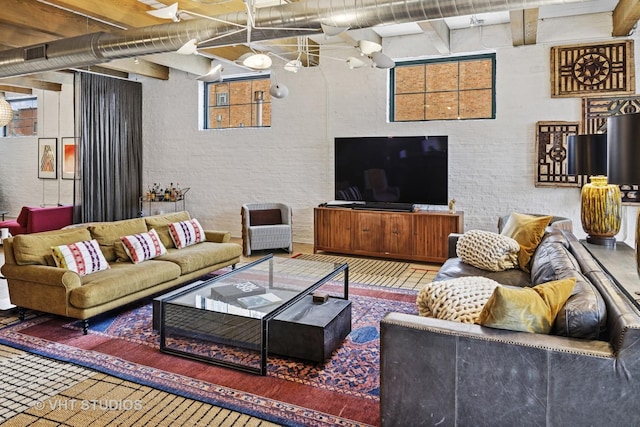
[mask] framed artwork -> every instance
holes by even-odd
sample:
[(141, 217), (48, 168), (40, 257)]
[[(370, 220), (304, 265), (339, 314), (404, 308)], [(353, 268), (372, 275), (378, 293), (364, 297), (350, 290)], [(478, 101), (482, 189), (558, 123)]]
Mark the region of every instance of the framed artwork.
[(78, 170), (77, 166), (78, 164), (78, 148), (79, 138), (69, 137), (62, 137), (62, 156), (61, 160), (62, 172), (62, 179), (75, 179), (77, 178), (76, 174)]
[(551, 52), (551, 66), (552, 78), (551, 97), (580, 97), (590, 94), (630, 94), (635, 94), (634, 49), (633, 40), (620, 40), (620, 41), (552, 47)]
[(560, 121), (546, 122), (536, 122), (536, 150), (535, 183), (535, 187), (579, 187), (584, 177), (567, 174), (567, 136), (574, 134), (579, 134), (580, 122), (564, 122)]
[(38, 138), (38, 179), (57, 179), (57, 138)]

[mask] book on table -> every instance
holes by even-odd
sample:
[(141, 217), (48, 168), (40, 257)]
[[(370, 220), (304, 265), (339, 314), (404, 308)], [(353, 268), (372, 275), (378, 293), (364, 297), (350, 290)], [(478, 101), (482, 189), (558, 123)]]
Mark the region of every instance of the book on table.
[(273, 293), (265, 293), (256, 295), (238, 298), (238, 302), (244, 307), (248, 309), (253, 309), (262, 307), (276, 303), (282, 299)]
[(247, 297), (255, 295), (264, 294), (266, 291), (264, 287), (249, 281), (245, 281), (232, 284), (220, 286), (215, 286), (211, 288), (211, 298), (226, 302), (231, 302), (242, 297)]

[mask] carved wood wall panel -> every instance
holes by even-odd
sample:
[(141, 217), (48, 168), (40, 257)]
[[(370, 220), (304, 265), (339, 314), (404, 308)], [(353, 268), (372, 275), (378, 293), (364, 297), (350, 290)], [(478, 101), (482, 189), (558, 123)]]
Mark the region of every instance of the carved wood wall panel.
[(579, 97), (588, 94), (635, 94), (634, 49), (633, 40), (624, 40), (597, 44), (586, 44), (552, 47), (551, 54), (552, 87), (551, 92), (551, 97)]
[(567, 175), (567, 136), (579, 133), (580, 122), (570, 122), (558, 121), (550, 122), (542, 121), (536, 123), (536, 140), (537, 154), (535, 170), (535, 187), (580, 187), (582, 177), (575, 175)]

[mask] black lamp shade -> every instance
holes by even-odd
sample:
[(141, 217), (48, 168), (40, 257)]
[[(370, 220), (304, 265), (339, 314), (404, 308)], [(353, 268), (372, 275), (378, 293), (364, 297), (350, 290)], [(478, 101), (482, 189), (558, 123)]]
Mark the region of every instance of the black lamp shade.
[(573, 175), (607, 175), (607, 134), (589, 134), (587, 135), (569, 135), (567, 138), (567, 173)]
[(609, 117), (607, 122), (608, 150), (608, 179), (610, 183), (619, 184), (640, 184), (640, 113), (613, 116)]

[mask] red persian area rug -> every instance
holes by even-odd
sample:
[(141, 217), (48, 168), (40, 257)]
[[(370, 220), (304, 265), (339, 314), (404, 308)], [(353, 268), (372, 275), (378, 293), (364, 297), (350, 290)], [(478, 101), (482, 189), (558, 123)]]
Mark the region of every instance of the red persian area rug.
[(61, 361), (69, 362), (185, 397), (199, 400), (254, 416), (286, 426), (356, 426), (379, 425), (379, 322), (388, 311), (418, 314), (415, 303), (417, 291), (394, 289), (351, 283), (349, 287), (352, 304), (352, 331), (339, 348), (323, 363), (306, 362), (301, 360), (270, 356), (267, 376), (251, 374), (159, 352), (159, 334), (152, 329), (152, 311), (150, 299), (90, 320), (89, 334), (83, 336), (80, 323), (66, 318), (44, 315), (0, 329), (0, 343)]

